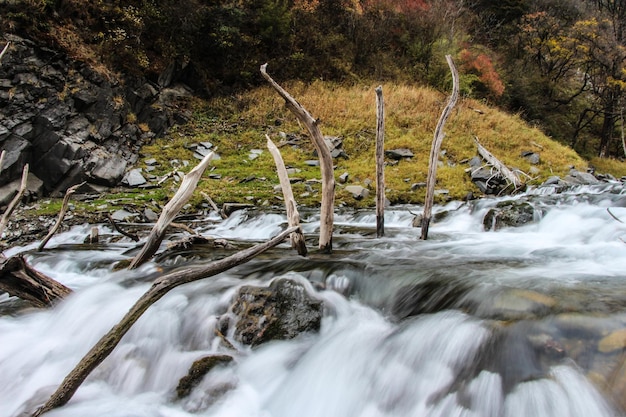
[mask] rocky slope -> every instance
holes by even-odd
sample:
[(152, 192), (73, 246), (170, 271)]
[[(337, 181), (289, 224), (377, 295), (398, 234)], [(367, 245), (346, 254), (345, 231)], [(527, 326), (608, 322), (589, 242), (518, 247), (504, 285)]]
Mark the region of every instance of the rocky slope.
[(156, 83), (143, 79), (124, 78), (115, 74), (98, 72), (89, 66), (73, 60), (62, 52), (10, 34), (5, 34), (0, 44), (11, 43), (0, 64), (0, 148), (6, 152), (0, 176), (0, 206), (5, 205), (15, 193), (25, 164), (30, 166), (28, 193), (32, 195), (59, 195), (72, 185), (86, 182), (84, 189), (114, 186), (123, 178), (127, 167), (135, 163), (139, 148), (153, 137), (160, 135), (175, 122), (185, 120), (185, 113), (178, 104), (180, 98), (191, 94), (185, 86), (171, 84), (174, 73), (165, 73)]

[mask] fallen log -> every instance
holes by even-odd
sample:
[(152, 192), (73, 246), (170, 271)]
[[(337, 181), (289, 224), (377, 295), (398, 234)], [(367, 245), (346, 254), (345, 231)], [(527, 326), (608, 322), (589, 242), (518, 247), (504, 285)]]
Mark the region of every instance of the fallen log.
[(36, 307), (49, 307), (64, 298), (72, 292), (72, 290), (60, 283), (34, 269), (26, 262), (22, 256), (16, 256), (9, 258), (0, 255), (0, 290), (29, 302)]
[(385, 194), (384, 161), (384, 132), (385, 128), (384, 111), (384, 101), (383, 97), (382, 86), (378, 86), (375, 90), (376, 94), (377, 112), (376, 151), (375, 149), (376, 161), (376, 233), (378, 238), (384, 236), (384, 216)]
[(129, 266), (129, 269), (134, 269), (146, 262), (155, 254), (164, 238), (167, 228), (190, 198), (196, 188), (197, 184), (215, 154), (210, 151), (201, 162), (184, 177), (179, 188), (173, 197), (164, 207), (146, 242), (139, 253), (134, 257)]
[(298, 211), (286, 168), (280, 152), (267, 134), (266, 136), (268, 149), (274, 159), (283, 195), (289, 227), (298, 227), (298, 230), (290, 235), (290, 239), (292, 248), (296, 249), (299, 255), (303, 256), (307, 256), (307, 251), (305, 239), (300, 229), (300, 216)]
[(477, 147), (478, 152), (480, 156), (497, 170), (509, 183), (513, 185), (516, 190), (524, 186), (519, 177), (516, 173), (511, 170), (496, 157), (487, 150), (484, 146), (480, 144), (479, 140), (475, 135), (474, 140)]
[(88, 376), (114, 349), (132, 326), (151, 305), (160, 299), (169, 291), (181, 285), (216, 275), (238, 265), (245, 263), (265, 251), (281, 243), (292, 233), (296, 231), (297, 227), (290, 227), (268, 241), (251, 247), (230, 256), (203, 266), (185, 268), (165, 275), (157, 279), (146, 293), (141, 296), (119, 323), (100, 339), (65, 378), (61, 384), (46, 402), (31, 415), (34, 417), (39, 416), (68, 402), (76, 391)]
[(322, 181), (322, 196), (320, 212), (320, 225), (319, 248), (322, 253), (332, 253), (332, 242), (335, 189), (335, 184), (333, 162), (330, 151), (326, 145), (322, 134), (318, 126), (317, 120), (285, 90), (268, 75), (266, 71), (267, 64), (263, 64), (260, 69), (262, 75), (285, 101), (287, 106), (297, 118), (300, 121), (305, 125), (311, 137), (320, 161), (320, 165)]
[(446, 59), (452, 74), (453, 87), (452, 92), (447, 104), (442, 113), (439, 120), (434, 133), (434, 137), (429, 158), (429, 167), (427, 179), (426, 194), (424, 207), (424, 211), (421, 224), (421, 239), (426, 240), (428, 236), (429, 228), (434, 200), (434, 196), (439, 152), (445, 135), (443, 131), (443, 127), (458, 99), (459, 93), (458, 72), (450, 55), (446, 55)]

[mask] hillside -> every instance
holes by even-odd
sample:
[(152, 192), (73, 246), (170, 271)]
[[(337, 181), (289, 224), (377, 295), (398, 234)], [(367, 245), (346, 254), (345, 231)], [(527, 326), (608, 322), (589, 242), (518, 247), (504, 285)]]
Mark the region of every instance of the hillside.
[[(292, 180), (296, 197), (301, 204), (316, 205), (319, 201), (319, 168), (306, 162), (315, 159), (313, 148), (306, 131), (284, 105), (284, 101), (270, 87), (260, 87), (237, 95), (205, 101), (192, 100), (193, 116), (188, 124), (176, 127), (165, 137), (141, 149), (140, 167), (146, 170), (145, 160), (155, 159), (159, 162), (151, 173), (158, 177), (172, 170), (171, 160), (190, 161), (187, 171), (194, 164), (193, 145), (202, 142), (211, 142), (221, 159), (214, 162), (211, 178), (201, 182), (199, 187), (219, 203), (238, 201), (259, 204), (280, 204), (280, 192), (275, 189), (278, 182), (272, 157), (265, 149), (265, 133), (277, 144), (290, 143), (280, 148), (285, 163), (294, 169)], [(552, 176), (566, 176), (572, 166), (584, 172), (589, 164), (573, 151), (549, 138), (514, 115), (510, 115), (471, 99), (461, 99), (447, 123), (438, 172), (437, 189), (448, 191), (439, 195), (440, 200), (464, 198), (468, 193), (481, 194), (467, 172), (469, 160), (477, 155), (474, 136), (504, 163), (525, 173), (525, 182), (530, 185), (539, 185)], [(348, 172), (347, 183), (336, 182), (339, 204), (354, 206), (374, 206), (375, 154), (375, 84), (344, 85), (319, 81), (309, 84), (293, 82), (284, 86), (317, 119), (323, 135), (340, 137), (346, 157), (335, 158), (336, 178)], [(386, 172), (387, 196), (391, 203), (423, 203), (424, 189), (418, 185), (426, 181), (429, 155), (434, 129), (447, 98), (446, 94), (432, 89), (401, 84), (383, 85), (386, 119), (385, 150), (404, 148), (411, 150), (415, 157), (397, 161), (387, 158)], [(357, 184), (369, 187), (373, 190), (368, 197), (358, 201), (343, 189), (344, 185)], [(540, 155), (540, 162), (533, 165), (521, 155), (527, 150)], [(250, 158), (250, 150), (263, 150), (259, 157)]]

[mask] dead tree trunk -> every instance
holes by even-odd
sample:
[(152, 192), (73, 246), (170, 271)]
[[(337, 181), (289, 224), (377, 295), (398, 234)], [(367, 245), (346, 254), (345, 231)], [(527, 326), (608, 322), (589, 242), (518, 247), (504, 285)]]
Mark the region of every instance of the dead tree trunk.
[(59, 228), (66, 214), (68, 208), (69, 202), (71, 195), (75, 193), (78, 188), (85, 183), (81, 183), (73, 186), (67, 189), (65, 194), (59, 214), (57, 220), (46, 236), (42, 241), (38, 247), (38, 251), (42, 251), (45, 247), (47, 243), (56, 232)]
[(516, 190), (522, 187), (523, 184), (518, 175), (511, 170), (496, 157), (488, 151), (485, 147), (481, 145), (477, 137), (474, 137), (474, 141), (477, 146), (478, 153), (484, 159), (498, 171), (509, 183), (513, 185)]
[(0, 290), (29, 302), (36, 307), (49, 307), (64, 298), (72, 292), (72, 290), (58, 282), (37, 271), (27, 264), (23, 257), (19, 256), (8, 258), (0, 255)]
[(332, 253), (332, 242), (334, 207), (334, 197), (335, 183), (332, 157), (316, 121), (305, 108), (301, 105), (285, 90), (270, 77), (266, 71), (267, 64), (263, 64), (260, 69), (262, 75), (285, 101), (287, 106), (294, 114), (306, 127), (311, 136), (319, 157), (320, 163), (322, 182), (322, 194), (320, 218), (320, 227), (319, 248), (322, 253)]
[(187, 202), (193, 193), (203, 173), (208, 166), (214, 154), (210, 151), (196, 167), (185, 176), (178, 190), (169, 202), (165, 205), (159, 218), (153, 228), (146, 242), (139, 253), (134, 257), (129, 266), (129, 269), (135, 269), (150, 259), (158, 249), (164, 237), (168, 226), (174, 219), (182, 208)]
[(23, 171), (20, 186), (17, 193), (8, 206), (5, 212), (0, 220), (0, 237), (1, 237), (8, 222), (10, 216), (17, 206), (21, 200), (23, 195), (26, 192), (29, 169), (29, 165), (27, 164), (23, 167)]
[(435, 130), (433, 142), (430, 153), (425, 202), (424, 208), (424, 212), (421, 225), (421, 240), (427, 240), (429, 228), (433, 207), (438, 157), (443, 139), (445, 135), (443, 129), (445, 123), (457, 101), (459, 96), (458, 73), (453, 61), (450, 55), (446, 55), (446, 59), (451, 71), (452, 75), (453, 86), (452, 93), (447, 104), (442, 113)]
[(277, 245), (298, 228), (290, 227), (265, 243), (259, 244), (222, 259), (200, 267), (190, 267), (167, 274), (156, 280), (148, 291), (141, 296), (119, 323), (114, 326), (108, 333), (101, 338), (66, 377), (47, 402), (33, 413), (33, 417), (39, 416), (68, 402), (79, 387), (93, 370), (110, 354), (119, 343), (122, 338), (147, 309), (171, 290), (181, 285), (219, 274), (231, 268), (246, 262), (263, 252)]
[(385, 129), (384, 110), (384, 101), (383, 97), (382, 86), (378, 86), (375, 90), (376, 94), (377, 112), (377, 123), (376, 146), (376, 204), (376, 233), (378, 238), (384, 236), (384, 217), (385, 195), (384, 161), (384, 133)]
[(296, 206), (295, 200), (285, 165), (279, 150), (267, 134), (267, 146), (274, 159), (280, 184), (282, 189), (285, 204), (288, 223), (290, 227), (298, 227), (297, 231), (292, 233), (290, 237), (292, 248), (296, 249), (299, 255), (303, 256), (307, 256), (307, 252), (306, 243), (300, 227), (300, 216)]

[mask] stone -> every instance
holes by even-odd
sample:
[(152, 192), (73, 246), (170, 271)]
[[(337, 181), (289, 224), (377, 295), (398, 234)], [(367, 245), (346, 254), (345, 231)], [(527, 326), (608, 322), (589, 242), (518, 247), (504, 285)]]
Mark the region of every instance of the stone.
[(255, 346), (274, 340), (286, 340), (291, 339), (305, 332), (316, 332), (320, 330), (323, 307), (323, 303), (311, 296), (303, 285), (293, 280), (283, 278), (275, 280), (266, 288), (262, 287), (248, 286), (241, 287), (236, 296), (231, 309), (236, 318), (234, 335), (235, 339), (244, 344)]
[(91, 170), (90, 175), (92, 181), (97, 184), (108, 186), (114, 186), (118, 184), (123, 177), (126, 167), (126, 161), (119, 157), (113, 157), (105, 159), (98, 159), (93, 169)]
[(310, 166), (319, 166), (320, 164), (319, 160), (306, 160), (304, 161), (305, 165)]
[(399, 160), (407, 158), (413, 158), (414, 156), (413, 152), (410, 149), (406, 148), (397, 148), (399, 149), (386, 150), (384, 155), (388, 157), (395, 160)]
[(626, 347), (626, 329), (619, 329), (602, 338), (598, 344), (598, 351), (605, 353), (613, 352), (618, 351), (623, 351)]
[(540, 156), (538, 153), (531, 151), (522, 151), (521, 156), (533, 165), (536, 165), (540, 163)]
[(122, 182), (126, 184), (130, 187), (138, 187), (148, 182), (141, 173), (141, 168), (135, 168), (127, 172)]
[(361, 186), (357, 185), (350, 185), (345, 187), (346, 191), (352, 194), (355, 199), (360, 200), (369, 196), (369, 190)]
[(126, 210), (121, 209), (116, 211), (111, 214), (111, 218), (115, 221), (122, 222), (131, 222), (135, 220), (140, 216), (136, 213), (132, 213)]
[(347, 172), (345, 172), (339, 176), (339, 182), (343, 184), (347, 182), (349, 177), (349, 173)]
[(496, 206), (488, 211), (483, 218), (483, 225), (485, 230), (492, 230), (496, 231), (506, 227), (519, 227), (533, 222), (535, 218), (535, 210), (533, 206), (525, 201), (521, 203), (517, 202), (506, 201), (497, 204)]
[(575, 169), (571, 169), (568, 175), (563, 179), (566, 183), (574, 185), (588, 185), (599, 184), (600, 182), (594, 175), (586, 172), (581, 172)]
[(233, 361), (233, 357), (226, 355), (210, 355), (195, 361), (191, 366), (186, 376), (180, 379), (176, 390), (178, 398), (183, 398), (188, 396), (191, 392), (202, 380), (206, 374), (216, 367), (227, 365)]

